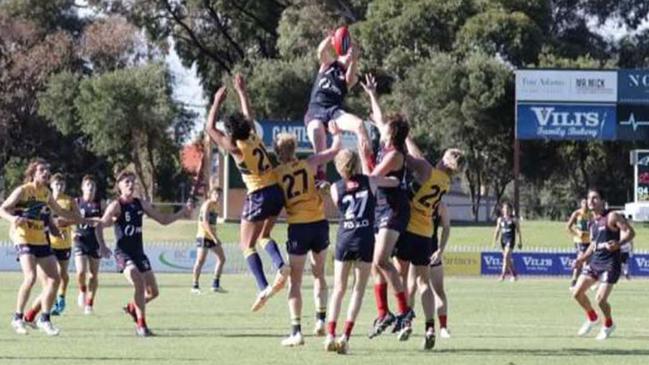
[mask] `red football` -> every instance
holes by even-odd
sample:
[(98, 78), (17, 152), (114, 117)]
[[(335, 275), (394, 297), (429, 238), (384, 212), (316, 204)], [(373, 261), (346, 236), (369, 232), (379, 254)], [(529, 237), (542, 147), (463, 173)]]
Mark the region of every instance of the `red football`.
[(348, 51), (351, 45), (351, 37), (347, 26), (342, 26), (337, 28), (334, 33), (332, 39), (332, 44), (336, 54), (340, 56), (345, 55)]

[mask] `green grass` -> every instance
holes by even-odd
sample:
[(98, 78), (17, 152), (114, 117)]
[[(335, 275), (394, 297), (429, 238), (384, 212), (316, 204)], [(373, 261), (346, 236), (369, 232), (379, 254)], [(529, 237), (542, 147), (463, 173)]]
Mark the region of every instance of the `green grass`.
[[(449, 340), (439, 340), (434, 351), (430, 353), (419, 350), (423, 328), (422, 318), (416, 318), (414, 335), (409, 342), (400, 343), (390, 334), (369, 341), (365, 335), (375, 312), (372, 291), (367, 291), (364, 305), (350, 344), (350, 354), (345, 357), (323, 352), (322, 339), (307, 335), (305, 347), (284, 349), (278, 344), (289, 329), (285, 292), (273, 298), (261, 313), (253, 314), (248, 309), (255, 294), (252, 277), (228, 274), (222, 280), (229, 293), (194, 296), (189, 294), (189, 275), (164, 274), (158, 275), (162, 295), (148, 307), (148, 323), (159, 337), (142, 339), (134, 337), (132, 321), (118, 310), (132, 293), (124, 278), (116, 274), (102, 274), (95, 315), (86, 318), (71, 302), (63, 317), (55, 317), (54, 322), (63, 330), (59, 338), (49, 338), (34, 330), (27, 336), (18, 336), (10, 330), (7, 316), (0, 329), (0, 363), (25, 365), (40, 364), (200, 364), (207, 363), (230, 364), (396, 364), (562, 364), (646, 364), (649, 356), (646, 304), (645, 281), (621, 282), (611, 296), (618, 329), (612, 338), (604, 342), (597, 342), (593, 337), (579, 338), (574, 336), (584, 317), (568, 293), (566, 279), (524, 279), (516, 283), (499, 283), (492, 279), (447, 279), (447, 288), (450, 301), (449, 326), (454, 337)], [(13, 309), (16, 289), (20, 281), (18, 273), (2, 273), (0, 277), (0, 306), (7, 314)], [(313, 323), (311, 286), (304, 285), (305, 310), (303, 324), (305, 332), (309, 334)], [(71, 288), (68, 301), (72, 302), (78, 291)]]
[[(549, 221), (523, 221), (522, 226), (522, 231), (525, 247), (530, 249), (543, 248), (572, 248), (571, 239), (565, 231), (565, 223)], [(149, 219), (144, 223), (144, 238), (146, 242), (151, 243), (164, 241), (183, 242), (193, 242), (196, 232), (196, 222), (187, 220), (177, 222), (169, 226), (161, 226)], [(494, 228), (490, 226), (462, 226), (452, 226), (450, 242), (450, 246), (490, 247)], [(222, 241), (226, 243), (238, 243), (239, 231), (239, 225), (234, 223), (219, 224), (218, 233)], [(635, 241), (636, 249), (649, 250), (649, 227), (641, 224), (635, 224), (637, 236)], [(286, 239), (287, 225), (280, 223), (274, 228), (273, 237), (282, 244)], [(8, 225), (6, 221), (0, 220), (0, 241), (4, 240), (8, 241)], [(331, 242), (335, 242), (335, 236), (338, 225), (332, 224), (330, 231)], [(113, 240), (113, 230), (109, 228), (104, 231), (109, 240)]]

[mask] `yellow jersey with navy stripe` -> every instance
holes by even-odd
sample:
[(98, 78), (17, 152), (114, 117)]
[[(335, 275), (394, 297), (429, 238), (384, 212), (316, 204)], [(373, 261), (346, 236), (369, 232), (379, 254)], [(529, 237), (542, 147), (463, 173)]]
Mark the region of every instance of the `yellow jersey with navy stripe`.
[(410, 219), (406, 230), (411, 233), (426, 237), (432, 237), (434, 228), (433, 225), (433, 217), (443, 197), (449, 191), (451, 180), (450, 175), (439, 169), (434, 168), (429, 177), (423, 184), (412, 183), (410, 195)]
[(284, 192), (288, 223), (308, 223), (321, 221), (325, 219), (325, 215), (324, 202), (315, 185), (315, 176), (306, 160), (299, 160), (283, 164), (278, 166), (275, 170), (278, 181)]
[(45, 222), (49, 221), (49, 216), (50, 212), (48, 204), (50, 197), (50, 190), (45, 186), (38, 187), (34, 182), (22, 185), (19, 199), (15, 207), (15, 214), (25, 218), (27, 221), (17, 225), (13, 223), (10, 230), (10, 236), (14, 244), (49, 245), (45, 231)]
[(244, 182), (249, 193), (259, 190), (277, 183), (277, 180), (273, 170), (273, 166), (263, 142), (256, 133), (252, 132), (246, 141), (236, 140), (236, 147), (242, 152), (242, 161), (236, 164), (241, 173)]
[(207, 232), (203, 226), (203, 221), (206, 219), (212, 230), (216, 235), (216, 229), (218, 214), (218, 203), (207, 200), (202, 204), (199, 212), (199, 216), (197, 233), (196, 237), (201, 239), (206, 238), (211, 240), (213, 239)]
[[(73, 226), (69, 225), (65, 227), (58, 227), (61, 236), (57, 236), (50, 234), (50, 239), (51, 247), (55, 249), (66, 249), (71, 248), (72, 242), (72, 227)], [(57, 204), (64, 210), (70, 212), (74, 209), (74, 203), (73, 199), (65, 194), (61, 194), (56, 199)]]
[(573, 240), (574, 243), (578, 243), (583, 244), (590, 243), (589, 223), (591, 219), (591, 213), (587, 211), (585, 212), (579, 211), (576, 218), (575, 223), (576, 229), (581, 233), (578, 235), (574, 235)]

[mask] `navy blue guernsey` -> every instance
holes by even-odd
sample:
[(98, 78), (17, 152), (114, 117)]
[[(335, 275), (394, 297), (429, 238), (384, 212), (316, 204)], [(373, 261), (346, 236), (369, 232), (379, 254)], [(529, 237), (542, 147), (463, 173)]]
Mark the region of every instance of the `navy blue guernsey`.
[(347, 93), (347, 85), (345, 75), (346, 71), (342, 64), (336, 61), (334, 61), (322, 72), (318, 74), (312, 89), (309, 104), (324, 107), (341, 106)]
[(338, 195), (338, 199), (336, 205), (341, 215), (338, 232), (338, 242), (347, 242), (357, 240), (372, 239), (374, 235), (374, 229), (375, 209), (376, 199), (371, 190), (368, 176), (362, 175), (355, 175), (348, 180), (354, 185), (350, 188), (347, 188), (344, 180), (339, 180), (336, 184)]
[(516, 236), (515, 234), (516, 224), (513, 217), (508, 218), (502, 217), (500, 221), (501, 235), (501, 243), (506, 243), (515, 244), (515, 240)]
[[(386, 174), (386, 177), (393, 177), (400, 181), (400, 185), (396, 187), (391, 187), (387, 188), (383, 187), (379, 187), (377, 193), (378, 205), (387, 205), (394, 209), (399, 206), (404, 202), (408, 203), (407, 182), (407, 172), (404, 158), (404, 162), (399, 170), (392, 171)], [(376, 161), (376, 165), (379, 165), (383, 159), (389, 152), (395, 149), (389, 148), (381, 147), (377, 155)]]
[[(76, 202), (79, 208), (81, 216), (84, 218), (100, 218), (102, 214), (100, 202), (98, 201), (85, 201), (81, 198), (77, 198)], [(77, 225), (75, 237), (84, 241), (90, 240), (94, 241), (96, 239), (95, 232), (95, 227), (91, 225), (85, 224)]]
[(611, 230), (608, 226), (608, 215), (611, 211), (605, 211), (601, 216), (593, 220), (590, 224), (590, 228), (591, 242), (595, 242), (596, 248), (591, 260), (590, 265), (595, 266), (599, 265), (603, 266), (614, 265), (619, 265), (621, 262), (621, 252), (618, 250), (612, 252), (606, 249), (606, 243), (613, 240), (619, 242), (620, 238), (620, 232)]
[(135, 198), (129, 202), (125, 202), (120, 199), (119, 201), (121, 213), (115, 223), (114, 228), (116, 243), (116, 251), (124, 253), (132, 257), (144, 256), (142, 236), (142, 227), (143, 209), (139, 199)]

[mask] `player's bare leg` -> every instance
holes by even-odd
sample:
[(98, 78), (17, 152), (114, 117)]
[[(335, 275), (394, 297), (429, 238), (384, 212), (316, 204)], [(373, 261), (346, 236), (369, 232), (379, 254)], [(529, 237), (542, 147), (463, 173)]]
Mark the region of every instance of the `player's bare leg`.
[[(312, 145), (314, 149), (314, 153), (316, 154), (323, 151), (327, 148), (326, 134), (326, 129), (323, 121), (315, 119), (307, 122), (307, 136)], [(326, 173), (323, 166), (319, 166), (316, 175), (316, 186), (319, 188), (325, 188), (328, 184), (326, 181)]]
[(207, 257), (208, 249), (202, 247), (198, 247), (196, 251), (196, 257), (194, 265), (192, 271), (192, 285), (191, 294), (201, 294), (200, 287), (200, 283), (199, 283), (201, 272)]
[(442, 265), (430, 267), (430, 281), (435, 297), (435, 308), (439, 323), (440, 331), (440, 338), (450, 338), (450, 333), (447, 327), (447, 299), (444, 286), (444, 271)]
[(352, 262), (344, 262), (336, 260), (334, 262), (334, 286), (329, 300), (328, 309), (328, 313), (327, 336), (324, 344), (326, 351), (336, 351), (336, 346), (335, 341), (337, 321), (341, 311), (342, 303), (346, 290), (348, 281), (349, 273), (352, 267)]
[(355, 277), (346, 320), (343, 335), (336, 341), (336, 351), (341, 354), (347, 354), (349, 347), (349, 340), (356, 320), (361, 308), (367, 283), (369, 279), (372, 264), (359, 261), (355, 263), (354, 271)]
[(220, 242), (210, 250), (215, 254), (216, 258), (216, 262), (214, 270), (214, 274), (212, 286), (212, 290), (215, 292), (226, 292), (222, 288), (220, 284), (220, 280), (226, 260), (224, 251), (221, 243)]
[(58, 288), (60, 283), (60, 279), (57, 260), (54, 256), (47, 256), (49, 257), (40, 258), (36, 260), (39, 267), (43, 275), (43, 291), (40, 296), (40, 301), (42, 312), (37, 322), (37, 326), (49, 335), (58, 335), (59, 330), (53, 326), (50, 320), (50, 313), (55, 300)]
[(597, 281), (589, 276), (581, 274), (578, 280), (574, 291), (573, 292), (573, 297), (584, 310), (587, 316), (587, 319), (578, 332), (578, 336), (585, 336), (591, 331), (593, 326), (598, 322), (598, 317), (590, 302), (586, 293), (589, 288)]
[(311, 252), (310, 259), (311, 268), (314, 281), (313, 286), (313, 290), (315, 309), (316, 323), (314, 327), (314, 335), (319, 336), (324, 336), (326, 333), (325, 325), (328, 294), (328, 289), (325, 274), (325, 268), (327, 253), (326, 249), (318, 253)]
[(613, 323), (611, 306), (608, 299), (613, 289), (614, 284), (601, 283), (597, 290), (596, 298), (598, 305), (601, 310), (604, 317), (604, 322), (600, 332), (597, 337), (598, 340), (604, 340), (608, 338), (612, 333), (615, 329), (615, 324)]
[(289, 284), (288, 303), (291, 325), (291, 335), (280, 343), (284, 346), (299, 346), (304, 344), (304, 341), (301, 328), (301, 316), (303, 304), (301, 290), (304, 268), (306, 260), (306, 255), (289, 255), (289, 264), (291, 268)]
[(133, 301), (127, 306), (126, 310), (133, 318), (136, 323), (136, 333), (139, 335), (146, 336), (150, 335), (146, 322), (146, 284), (144, 276), (134, 265), (130, 264), (124, 269), (124, 275), (134, 288)]
[(88, 291), (86, 296), (85, 303), (84, 314), (91, 314), (95, 299), (98, 288), (99, 280), (98, 278), (99, 274), (100, 263), (100, 259), (88, 258), (88, 270), (89, 268), (88, 277)]
[[(428, 265), (417, 266), (413, 265), (417, 283), (418, 292), (420, 296), (425, 320), (425, 334), (424, 338), (423, 349), (428, 350), (433, 349), (435, 342), (435, 324), (434, 320), (435, 316), (435, 298), (429, 278), (430, 278), (430, 269)], [(406, 340), (412, 330), (412, 329), (404, 326), (404, 328), (400, 334), (400, 340)]]

